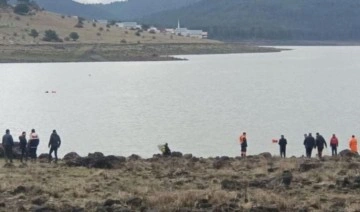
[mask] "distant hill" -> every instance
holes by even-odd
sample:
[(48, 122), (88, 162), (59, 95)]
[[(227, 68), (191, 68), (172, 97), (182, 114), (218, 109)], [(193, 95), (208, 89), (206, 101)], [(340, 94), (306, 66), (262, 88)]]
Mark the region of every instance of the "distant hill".
[(294, 0), (203, 0), (183, 8), (165, 11), (142, 18), (140, 21), (151, 24), (156, 24), (160, 26), (173, 27), (179, 18), (183, 27), (203, 29), (209, 31), (209, 37), (214, 39), (229, 40), (246, 40), (250, 39), (261, 40), (327, 40), (356, 41), (360, 40), (360, 0), (310, 0), (306, 1)]
[(49, 11), (67, 15), (75, 15), (91, 19), (98, 19), (119, 20), (128, 21), (140, 18), (144, 16), (156, 13), (167, 10), (176, 9), (193, 4), (201, 0), (130, 0), (122, 2), (116, 2), (109, 4), (83, 4), (70, 0), (35, 0), (39, 5)]

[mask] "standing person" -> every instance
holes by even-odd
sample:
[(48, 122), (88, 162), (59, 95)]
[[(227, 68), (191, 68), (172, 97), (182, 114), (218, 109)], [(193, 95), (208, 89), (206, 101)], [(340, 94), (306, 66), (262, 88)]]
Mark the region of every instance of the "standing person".
[(327, 144), (323, 136), (321, 135), (317, 132), (316, 135), (316, 139), (315, 144), (318, 150), (318, 157), (321, 158), (322, 158), (322, 152), (324, 148), (324, 145), (327, 149)]
[(280, 147), (280, 156), (286, 158), (286, 149), (287, 141), (284, 137), (284, 135), (281, 135), (281, 138), (279, 139), (279, 143), (278, 143)]
[(56, 164), (58, 159), (57, 155), (57, 151), (61, 144), (61, 140), (59, 135), (57, 134), (56, 130), (53, 130), (53, 131), (50, 137), (48, 147), (50, 148), (49, 155), (49, 163), (51, 162), (52, 152), (54, 152), (55, 156), (55, 162)]
[(20, 144), (21, 154), (20, 160), (22, 163), (25, 156), (25, 161), (27, 161), (27, 145), (26, 132), (22, 132), (22, 133), (19, 137)]
[(171, 156), (171, 151), (169, 147), (168, 148), (168, 143), (165, 143), (164, 148), (163, 155), (166, 156)]
[(36, 161), (37, 155), (37, 148), (39, 144), (40, 141), (39, 138), (38, 134), (35, 131), (35, 129), (32, 129), (30, 134), (29, 145), (28, 143), (29, 147), (29, 152), (30, 156), (33, 161)]
[(337, 156), (337, 155), (338, 139), (335, 134), (333, 134), (330, 140), (330, 144), (332, 152), (332, 156), (335, 156), (333, 155)]
[(13, 137), (12, 136), (9, 129), (6, 129), (5, 134), (2, 139), (2, 144), (4, 149), (6, 164), (10, 159), (10, 163), (12, 163), (13, 154), (13, 150), (12, 149), (14, 145)]
[(356, 140), (355, 135), (352, 135), (352, 136), (349, 142), (349, 145), (351, 152), (356, 153), (358, 153), (357, 142), (357, 138)]
[(244, 133), (240, 136), (239, 141), (240, 139), (241, 151), (241, 157), (246, 157), (247, 145), (247, 143), (246, 132), (242, 132)]
[(309, 133), (308, 137), (307, 135), (304, 141), (304, 145), (306, 150), (306, 157), (311, 158), (312, 150), (314, 147), (315, 149), (315, 140), (311, 133)]

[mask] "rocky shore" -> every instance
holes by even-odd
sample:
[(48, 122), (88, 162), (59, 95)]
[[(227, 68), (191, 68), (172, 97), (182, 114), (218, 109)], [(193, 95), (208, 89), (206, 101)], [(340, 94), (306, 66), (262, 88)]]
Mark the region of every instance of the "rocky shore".
[(47, 154), (41, 154), (37, 162), (20, 163), (17, 159), (13, 164), (5, 164), (1, 159), (0, 180), (0, 211), (57, 211), (66, 212), (95, 211), (100, 212), (119, 211), (145, 211), (149, 212), (176, 211), (182, 212), (191, 211), (244, 211), (259, 212), (296, 211), (300, 212), (313, 211), (360, 211), (360, 203), (358, 197), (360, 186), (360, 158), (346, 150), (336, 157), (325, 157), (321, 160), (314, 158), (291, 158), (283, 159), (273, 156), (269, 153), (264, 153), (243, 158), (238, 157), (234, 158), (227, 157), (201, 158), (175, 151), (170, 158), (159, 155), (144, 159), (136, 155), (126, 157), (109, 155), (105, 157), (101, 152), (90, 153), (84, 158), (74, 152), (66, 154), (57, 164), (47, 162)]

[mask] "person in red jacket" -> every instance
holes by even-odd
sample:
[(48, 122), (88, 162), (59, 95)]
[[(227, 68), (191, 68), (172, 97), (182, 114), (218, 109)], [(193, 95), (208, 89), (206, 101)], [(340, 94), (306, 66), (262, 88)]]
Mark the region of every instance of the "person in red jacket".
[(330, 140), (330, 143), (332, 154), (333, 157), (334, 155), (337, 156), (337, 155), (338, 139), (335, 134), (333, 134)]

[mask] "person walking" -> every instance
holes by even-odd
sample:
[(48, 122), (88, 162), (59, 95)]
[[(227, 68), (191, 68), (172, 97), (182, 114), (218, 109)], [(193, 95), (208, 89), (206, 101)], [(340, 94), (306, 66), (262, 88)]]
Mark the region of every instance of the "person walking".
[(48, 147), (50, 148), (49, 155), (49, 163), (51, 162), (52, 154), (52, 152), (54, 152), (55, 158), (55, 162), (56, 164), (58, 159), (57, 154), (58, 148), (59, 148), (61, 144), (61, 140), (59, 135), (57, 134), (56, 130), (53, 130), (53, 131), (50, 137)]
[(27, 145), (26, 132), (22, 132), (22, 133), (19, 137), (20, 148), (21, 152), (20, 160), (22, 163), (25, 156), (25, 161), (27, 161)]
[(39, 144), (40, 141), (39, 138), (38, 134), (35, 131), (35, 129), (32, 129), (30, 134), (30, 138), (28, 143), (29, 147), (29, 151), (30, 159), (31, 157), (32, 161), (36, 161), (37, 155), (37, 148)]
[(281, 135), (281, 138), (279, 139), (279, 143), (278, 143), (280, 147), (280, 156), (286, 158), (286, 149), (287, 141), (284, 137), (284, 135)]
[(318, 150), (318, 157), (321, 158), (322, 158), (322, 152), (324, 148), (324, 145), (327, 149), (327, 144), (323, 136), (321, 135), (317, 132), (316, 134), (316, 138), (315, 145)]
[(330, 140), (331, 152), (332, 150), (332, 156), (337, 156), (337, 155), (338, 139), (335, 134), (333, 134)]
[(242, 132), (244, 133), (240, 136), (239, 141), (240, 139), (241, 153), (241, 157), (246, 157), (247, 147), (247, 143), (246, 132)]
[(351, 152), (356, 153), (358, 153), (357, 142), (357, 138), (356, 140), (355, 135), (352, 135), (352, 136), (349, 142), (349, 145)]
[(2, 143), (4, 150), (5, 160), (7, 164), (9, 160), (11, 164), (12, 162), (13, 155), (13, 151), (12, 149), (14, 145), (13, 137), (12, 136), (9, 129), (6, 129), (5, 134), (2, 139)]
[(307, 135), (304, 141), (304, 145), (306, 150), (306, 157), (311, 158), (311, 156), (313, 148), (315, 148), (315, 140), (311, 133), (309, 133), (308, 136)]

